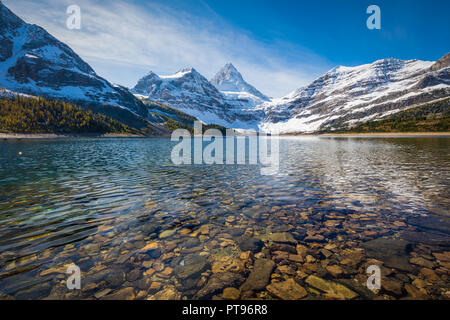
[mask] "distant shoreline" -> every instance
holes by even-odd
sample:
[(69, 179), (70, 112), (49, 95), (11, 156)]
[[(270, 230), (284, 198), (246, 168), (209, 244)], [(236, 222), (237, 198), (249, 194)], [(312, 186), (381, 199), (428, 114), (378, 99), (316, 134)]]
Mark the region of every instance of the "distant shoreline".
[(117, 138), (138, 137), (146, 137), (142, 135), (130, 134), (64, 134), (42, 133), (32, 134), (10, 133), (0, 133), (0, 140), (28, 139), (60, 139), (65, 138), (88, 137), (111, 138)]
[(318, 136), (325, 136), (330, 137), (337, 136), (335, 137), (345, 136), (350, 137), (348, 136), (365, 137), (363, 136), (372, 137), (392, 137), (415, 136), (425, 137), (430, 136), (450, 136), (450, 132), (403, 132), (405, 133), (399, 132), (387, 132), (385, 133), (332, 133), (318, 134)]
[(406, 137), (410, 136), (411, 137), (415, 136), (420, 137), (433, 137), (439, 136), (450, 137), (450, 132), (382, 132), (378, 133), (325, 133), (319, 134), (321, 133), (301, 134), (285, 134), (279, 135), (285, 137), (300, 137), (305, 136), (326, 137)]
[[(43, 139), (52, 139), (75, 138), (89, 137), (96, 138), (149, 138), (154, 136), (148, 136), (133, 134), (65, 134), (43, 133), (30, 134), (14, 133), (0, 133), (0, 140)], [(304, 136), (327, 137), (415, 137), (450, 137), (450, 132), (407, 132), (403, 133), (395, 132), (391, 133), (345, 133), (305, 134), (282, 134), (281, 137), (300, 137)]]

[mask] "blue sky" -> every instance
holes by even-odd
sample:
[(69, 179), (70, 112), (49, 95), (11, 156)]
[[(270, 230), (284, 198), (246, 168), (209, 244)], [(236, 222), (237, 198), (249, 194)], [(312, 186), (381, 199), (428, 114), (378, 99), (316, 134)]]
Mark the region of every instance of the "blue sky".
[[(100, 74), (109, 80), (129, 87), (150, 70), (162, 74), (169, 74), (190, 65), (209, 78), (227, 62), (232, 62), (241, 72), (245, 79), (264, 93), (274, 97), (279, 97), (307, 84), (336, 65), (354, 66), (389, 57), (404, 59), (437, 60), (450, 50), (450, 20), (448, 16), (450, 1), (391, 0), (387, 1), (373, 0), (312, 1), (288, 0), (165, 0), (161, 1), (115, 0), (2, 0), (8, 7), (28, 22), (41, 25), (58, 38), (68, 44)], [(67, 16), (65, 9), (72, 4), (80, 5), (82, 15), (82, 30), (70, 30), (65, 27)], [(381, 30), (369, 30), (366, 26), (367, 15), (366, 10), (370, 4), (377, 4), (381, 10)]]
[[(333, 63), (347, 65), (367, 63), (381, 58), (390, 57), (405, 59), (413, 59), (434, 60), (439, 58), (450, 50), (450, 1), (444, 0), (437, 1), (399, 0), (380, 1), (376, 0), (317, 1), (269, 0), (252, 1), (222, 0), (205, 1), (216, 13), (236, 26), (245, 30), (251, 30), (260, 40), (269, 42), (282, 39), (308, 48)], [(366, 26), (367, 17), (366, 8), (373, 3), (381, 8), (382, 30), (369, 30)], [(239, 10), (232, 10), (238, 6)]]

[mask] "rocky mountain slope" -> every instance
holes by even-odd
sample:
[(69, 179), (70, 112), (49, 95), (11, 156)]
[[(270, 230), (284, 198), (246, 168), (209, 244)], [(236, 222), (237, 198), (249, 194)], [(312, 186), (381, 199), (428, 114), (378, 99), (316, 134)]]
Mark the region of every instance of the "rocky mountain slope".
[(166, 76), (160, 76), (152, 72), (140, 79), (136, 85), (131, 91), (136, 95), (141, 98), (162, 103), (195, 117), (208, 124), (216, 124), (236, 128), (248, 128), (257, 129), (256, 125), (264, 115), (260, 112), (255, 112), (249, 108), (243, 100), (230, 99), (221, 92), (202, 75), (193, 68), (185, 68), (172, 75)]
[[(450, 97), (433, 102), (424, 104), (416, 107), (410, 108), (385, 117), (379, 120), (369, 121), (358, 124), (351, 128), (345, 129), (339, 132), (348, 133), (367, 133), (390, 132), (450, 132)], [(328, 130), (324, 130), (323, 133), (328, 133)]]
[(230, 128), (258, 130), (275, 133), (311, 132), (347, 128), (364, 122), (376, 120), (418, 105), (435, 101), (450, 96), (450, 53), (436, 62), (413, 60), (383, 59), (370, 64), (353, 67), (336, 67), (306, 86), (280, 99), (270, 99), (245, 81), (237, 69), (230, 63), (226, 65), (209, 81), (193, 68), (187, 68), (169, 76), (160, 76), (152, 72), (143, 77), (132, 90), (133, 94), (125, 87), (114, 85), (96, 74), (94, 70), (66, 45), (55, 38), (39, 26), (28, 24), (14, 14), (0, 2), (0, 88), (5, 88), (0, 95), (7, 96), (22, 94), (71, 102), (90, 110), (110, 116), (132, 127), (141, 129), (149, 126), (161, 134), (168, 134), (167, 124), (170, 120), (183, 125), (192, 121), (191, 117), (197, 118), (207, 124), (215, 124)]
[(353, 67), (338, 67), (334, 68), (307, 86), (299, 89), (286, 97), (264, 104), (265, 119), (260, 123), (259, 128), (264, 131), (275, 133), (304, 132), (313, 132), (326, 128), (342, 128), (352, 126), (358, 123), (381, 118), (411, 107), (450, 96), (450, 72), (448, 54), (436, 62), (413, 60), (383, 59), (370, 64)]
[(27, 24), (0, 2), (0, 87), (14, 92), (73, 102), (89, 109), (106, 114), (134, 127), (141, 127), (150, 126), (162, 132), (168, 132), (161, 125), (153, 122), (147, 107), (130, 93), (126, 88), (112, 84), (101, 77), (69, 47), (55, 38), (42, 28), (36, 25)]
[(238, 129), (251, 129), (274, 133), (314, 132), (324, 130), (343, 129), (368, 121), (382, 118), (408, 108), (434, 101), (450, 96), (450, 81), (449, 54), (436, 62), (413, 60), (383, 59), (370, 64), (353, 67), (337, 66), (307, 86), (297, 90), (283, 98), (271, 100), (247, 83), (232, 64), (228, 64), (217, 73), (210, 82), (193, 69), (185, 69), (172, 76), (159, 76), (151, 72), (138, 82), (133, 92), (183, 111), (207, 123), (215, 123)]

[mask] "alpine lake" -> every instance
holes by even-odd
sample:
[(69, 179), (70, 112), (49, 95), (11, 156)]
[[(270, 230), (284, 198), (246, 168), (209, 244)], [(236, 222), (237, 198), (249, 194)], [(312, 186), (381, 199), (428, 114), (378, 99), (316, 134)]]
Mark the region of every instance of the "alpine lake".
[[(0, 141), (0, 299), (228, 299), (450, 299), (450, 139), (442, 137), (369, 138), (359, 137), (325, 137), (307, 136), (280, 138), (280, 166), (277, 175), (262, 176), (258, 165), (173, 165), (170, 152), (176, 143), (164, 138), (94, 138), (30, 139)], [(381, 272), (381, 289), (368, 290), (368, 267), (376, 265)], [(80, 268), (81, 289), (69, 289), (67, 268), (74, 264)]]

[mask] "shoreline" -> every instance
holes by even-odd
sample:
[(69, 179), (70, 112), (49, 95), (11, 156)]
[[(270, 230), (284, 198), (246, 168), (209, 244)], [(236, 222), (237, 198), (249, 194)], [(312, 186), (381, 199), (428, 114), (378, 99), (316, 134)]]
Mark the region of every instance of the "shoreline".
[(27, 139), (53, 139), (76, 138), (90, 137), (97, 138), (127, 138), (131, 137), (134, 138), (143, 137), (147, 136), (132, 134), (65, 134), (43, 133), (30, 134), (14, 133), (0, 133), (0, 140), (4, 140)]
[(285, 135), (279, 135), (285, 137), (297, 137), (305, 136), (328, 137), (439, 137), (437, 136), (446, 137), (450, 137), (450, 132), (392, 132), (385, 132), (381, 133), (335, 133), (313, 134), (307, 134)]
[[(44, 133), (34, 133), (30, 134), (20, 133), (0, 133), (0, 140), (10, 140), (33, 139), (53, 139), (76, 138), (149, 138), (156, 136), (148, 136), (133, 134), (66, 134)], [(403, 133), (397, 132), (391, 132), (387, 133), (344, 133), (304, 134), (283, 134), (279, 137), (331, 137), (329, 138), (338, 137), (391, 137), (450, 137), (450, 132), (407, 132)]]

